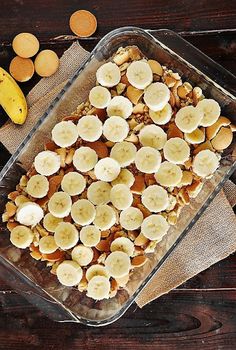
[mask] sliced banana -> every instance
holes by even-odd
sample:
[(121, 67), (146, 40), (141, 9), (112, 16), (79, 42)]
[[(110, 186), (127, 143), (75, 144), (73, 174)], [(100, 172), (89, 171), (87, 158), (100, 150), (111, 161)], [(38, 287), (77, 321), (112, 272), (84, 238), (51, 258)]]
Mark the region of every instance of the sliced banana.
[(107, 230), (109, 229), (115, 224), (116, 220), (116, 214), (113, 208), (107, 205), (98, 205), (96, 208), (96, 214), (95, 218), (93, 222), (95, 226), (101, 230)]
[(142, 202), (146, 208), (150, 211), (155, 213), (160, 212), (164, 210), (168, 207), (169, 203), (169, 200), (167, 191), (160, 186), (156, 185), (151, 185), (144, 190), (141, 198)]
[(50, 213), (48, 213), (44, 216), (43, 221), (43, 225), (46, 230), (50, 232), (55, 232), (56, 229), (59, 223), (63, 221), (63, 219), (62, 218), (58, 218), (54, 216)]
[(74, 203), (73, 204), (71, 210), (71, 214), (72, 218), (77, 224), (82, 225), (89, 225), (94, 220), (96, 213), (94, 205), (88, 200), (84, 199), (80, 199)]
[(60, 157), (57, 153), (47, 150), (48, 151), (43, 151), (39, 153), (38, 154), (35, 158), (34, 162), (34, 166), (37, 172), (38, 173), (42, 175), (49, 176), (57, 172), (60, 168)]
[(143, 61), (134, 61), (128, 66), (126, 75), (128, 80), (131, 85), (138, 89), (143, 89), (145, 88), (152, 83), (153, 78), (153, 74), (151, 69), (148, 63)]
[(200, 129), (198, 128), (193, 131), (194, 132), (189, 133), (185, 133), (184, 136), (185, 139), (188, 143), (193, 144), (199, 144), (205, 141), (205, 133)]
[(48, 203), (48, 209), (51, 214), (56, 217), (61, 218), (68, 216), (71, 210), (72, 202), (71, 197), (66, 193), (61, 191), (59, 192), (55, 192), (50, 199)]
[(156, 125), (152, 124), (151, 125), (147, 125), (142, 128), (139, 134), (139, 140), (142, 145), (152, 147), (158, 150), (164, 149), (163, 148), (167, 140), (167, 135), (162, 128)]
[(106, 87), (112, 87), (116, 85), (120, 82), (121, 75), (120, 71), (118, 67), (115, 63), (109, 62), (108, 62), (99, 67), (96, 73), (96, 77), (99, 84)]
[(98, 160), (98, 157), (96, 151), (95, 151), (89, 147), (85, 147), (83, 146), (76, 150), (73, 156), (73, 164), (77, 170), (82, 172), (86, 172), (93, 169), (96, 164)]
[(201, 113), (203, 113), (203, 117), (201, 121), (200, 125), (206, 127), (210, 126), (216, 122), (220, 115), (221, 111), (221, 109), (217, 101), (216, 101), (212, 99), (204, 99), (200, 101), (199, 101), (196, 107), (197, 110)]
[(19, 248), (24, 249), (30, 246), (30, 245), (33, 241), (34, 236), (32, 231), (27, 227), (20, 225), (17, 226), (11, 230), (10, 236), (10, 240), (13, 245)]
[(95, 166), (94, 170), (96, 178), (103, 181), (107, 181), (109, 182), (114, 180), (115, 179), (116, 179), (120, 172), (120, 166), (118, 162), (112, 158), (106, 157), (107, 158), (100, 159)]
[(62, 121), (58, 123), (57, 123), (52, 130), (52, 139), (58, 146), (63, 147), (68, 147), (74, 144), (77, 140), (79, 135), (77, 126), (71, 121)]
[(162, 110), (168, 102), (170, 98), (170, 92), (168, 88), (164, 83), (156, 82), (157, 83), (153, 83), (146, 88), (144, 95), (144, 100), (147, 106), (152, 110), (156, 112)]
[(127, 230), (134, 230), (138, 229), (141, 225), (143, 220), (143, 214), (140, 209), (133, 207), (129, 207), (121, 212), (120, 217), (120, 223), (123, 228)]
[(100, 86), (94, 86), (90, 91), (89, 96), (89, 100), (92, 106), (102, 109), (107, 107), (111, 99), (111, 95), (109, 90), (107, 88)]
[(110, 276), (105, 266), (98, 264), (96, 264), (89, 267), (86, 272), (86, 278), (89, 282), (93, 277), (98, 276), (103, 276), (107, 278), (111, 277)]
[(77, 195), (81, 193), (82, 193), (86, 186), (86, 181), (83, 175), (80, 174), (76, 172), (70, 172), (64, 175), (61, 183), (61, 187), (63, 191), (67, 193), (71, 196)]
[(154, 176), (156, 180), (160, 185), (168, 187), (173, 186), (177, 186), (180, 182), (182, 178), (182, 172), (181, 168), (177, 165), (167, 161), (164, 161), (160, 166), (157, 172)]
[(133, 197), (132, 192), (131, 192), (129, 187), (123, 184), (118, 184), (114, 186), (113, 186), (110, 193), (110, 199), (114, 207), (118, 209), (118, 210), (122, 210), (126, 209), (131, 206), (131, 205), (133, 201)]
[(74, 247), (78, 242), (79, 238), (79, 234), (75, 226), (72, 224), (68, 222), (62, 222), (60, 223), (59, 223), (55, 231), (55, 232), (54, 236), (56, 245), (62, 249), (69, 249)]
[(83, 273), (82, 269), (78, 263), (74, 261), (69, 260), (65, 260), (61, 263), (60, 263), (56, 270), (57, 277), (59, 281), (62, 285), (69, 286), (73, 286), (78, 285), (81, 279), (82, 279)]
[(169, 226), (166, 220), (163, 216), (158, 214), (154, 214), (149, 216), (144, 219), (142, 224), (141, 227), (141, 231), (143, 235), (147, 238), (151, 240), (161, 240), (163, 237), (167, 232), (169, 228)]
[(107, 113), (109, 117), (114, 116), (119, 116), (125, 119), (126, 119), (131, 115), (133, 110), (133, 106), (130, 100), (127, 98), (123, 96), (116, 96), (112, 98), (108, 105), (107, 109)]
[(90, 264), (93, 258), (94, 252), (93, 254), (93, 250), (89, 247), (84, 246), (84, 245), (81, 244), (74, 247), (71, 253), (72, 260), (76, 262), (81, 266), (86, 266)]
[(124, 141), (122, 142), (116, 143), (112, 148), (110, 153), (110, 157), (114, 159), (119, 163), (121, 167), (125, 167), (129, 165), (134, 161), (137, 150), (136, 146), (132, 143), (130, 142)]
[(53, 236), (49, 235), (47, 236), (43, 236), (45, 237), (40, 238), (39, 243), (39, 251), (44, 254), (50, 254), (54, 252), (58, 249), (58, 247)]
[(190, 156), (190, 148), (187, 143), (187, 142), (180, 138), (176, 137), (168, 140), (165, 144), (163, 149), (164, 151), (164, 158), (170, 162), (177, 164), (184, 164), (184, 162), (188, 160)]
[(88, 200), (92, 202), (94, 205), (107, 204), (110, 200), (111, 185), (109, 183), (102, 181), (97, 181), (95, 182), (94, 182), (88, 187), (87, 192), (87, 196)]
[(26, 192), (31, 196), (35, 198), (42, 198), (47, 195), (47, 193), (49, 189), (49, 183), (46, 177), (42, 175), (34, 175), (28, 180), (26, 188)]
[(214, 173), (219, 166), (219, 160), (216, 154), (213, 152), (209, 150), (203, 150), (198, 153), (195, 157), (193, 161), (193, 172), (202, 177), (206, 177)]
[(109, 297), (110, 287), (110, 283), (109, 279), (103, 276), (95, 276), (88, 282), (87, 291), (87, 296), (95, 300), (99, 300), (108, 299)]
[(134, 183), (135, 179), (133, 174), (127, 169), (121, 169), (121, 170), (117, 178), (111, 182), (112, 186), (119, 184), (123, 184), (129, 187), (130, 188)]
[(161, 163), (161, 155), (159, 151), (151, 147), (147, 146), (148, 147), (143, 147), (139, 149), (135, 156), (135, 164), (138, 170), (144, 173), (149, 173), (147, 174), (153, 173), (157, 171)]
[(194, 131), (200, 124), (203, 117), (203, 113), (198, 109), (192, 106), (186, 106), (182, 108), (176, 113), (175, 120), (176, 126), (182, 131), (186, 133), (190, 133)]
[(100, 119), (96, 116), (92, 115), (86, 115), (79, 119), (79, 121), (77, 125), (79, 135), (83, 140), (92, 142), (98, 140), (102, 134), (102, 123)]
[(149, 115), (151, 119), (152, 119), (154, 123), (159, 125), (163, 125), (167, 124), (170, 120), (172, 115), (172, 108), (170, 104), (168, 102), (161, 110), (157, 111), (156, 112), (150, 109), (149, 111)]
[(96, 246), (99, 242), (101, 238), (101, 231), (95, 226), (93, 225), (83, 226), (80, 232), (80, 239), (84, 246), (88, 247), (92, 247)]
[(105, 266), (109, 273), (112, 277), (116, 278), (122, 277), (128, 274), (131, 267), (130, 259), (129, 255), (125, 253), (122, 251), (114, 251), (109, 255), (105, 261)]
[(118, 116), (111, 116), (110, 118), (106, 119), (106, 120), (103, 126), (103, 134), (106, 138), (108, 140), (114, 142), (120, 142), (124, 140), (127, 136), (129, 131), (129, 124), (122, 118)]
[(129, 238), (125, 237), (118, 237), (112, 242), (110, 248), (111, 252), (117, 251), (121, 251), (125, 253), (129, 256), (132, 256), (134, 252), (134, 244)]
[(16, 222), (17, 220), (20, 224), (28, 226), (34, 226), (39, 223), (42, 219), (44, 215), (43, 210), (37, 203), (31, 202), (26, 202), (22, 204), (21, 204), (18, 209), (16, 213)]

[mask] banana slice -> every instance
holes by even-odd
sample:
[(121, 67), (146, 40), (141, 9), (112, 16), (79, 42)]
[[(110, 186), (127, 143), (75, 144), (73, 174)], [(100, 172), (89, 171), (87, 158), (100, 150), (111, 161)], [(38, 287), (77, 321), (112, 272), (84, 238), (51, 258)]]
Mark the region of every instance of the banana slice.
[(85, 246), (81, 244), (79, 245), (74, 247), (71, 253), (72, 260), (76, 262), (81, 266), (86, 266), (90, 264), (93, 258), (94, 252), (93, 254), (93, 250), (89, 247), (85, 247)]
[(120, 142), (124, 140), (127, 136), (129, 131), (129, 124), (122, 118), (118, 116), (111, 116), (110, 118), (106, 119), (106, 120), (103, 126), (103, 134), (106, 138), (108, 140), (114, 142)]
[(129, 255), (121, 251), (114, 251), (106, 258), (105, 262), (105, 266), (108, 271), (108, 272), (112, 277), (116, 278), (122, 277), (128, 274), (131, 267), (130, 259)]
[(96, 116), (92, 115), (87, 115), (82, 117), (79, 121), (77, 125), (79, 135), (83, 140), (92, 142), (98, 140), (102, 134), (102, 123), (100, 119)]
[(160, 186), (156, 185), (151, 185), (144, 190), (142, 194), (141, 200), (144, 205), (149, 211), (154, 212), (156, 213), (164, 210), (168, 207), (169, 203), (169, 200), (167, 191)]
[(107, 109), (107, 113), (109, 117), (114, 116), (119, 116), (125, 119), (126, 119), (131, 115), (133, 110), (133, 106), (129, 99), (123, 96), (116, 96), (112, 98), (108, 105)]
[(82, 193), (86, 186), (86, 181), (83, 175), (80, 174), (76, 172), (70, 172), (66, 174), (65, 174), (62, 180), (61, 185), (62, 190), (67, 193), (71, 196), (77, 195), (81, 193)]
[(46, 177), (42, 175), (35, 175), (31, 177), (27, 183), (26, 190), (27, 193), (31, 196), (35, 198), (42, 198), (47, 195), (47, 193), (49, 189), (49, 183)]
[(107, 107), (111, 99), (111, 95), (109, 90), (107, 88), (100, 86), (96, 86), (90, 90), (89, 96), (89, 100), (91, 104), (91, 105), (97, 108), (102, 109)]
[(117, 178), (111, 182), (112, 186), (114, 186), (118, 184), (123, 184), (129, 187), (130, 188), (134, 183), (135, 179), (132, 173), (127, 169), (121, 169), (121, 170)]
[(153, 173), (157, 171), (161, 163), (161, 155), (159, 151), (153, 148), (148, 146), (149, 147), (143, 147), (139, 149), (135, 156), (135, 164), (138, 170), (139, 170), (144, 173), (149, 173), (147, 174)]
[(113, 186), (110, 193), (110, 198), (113, 205), (113, 206), (119, 210), (122, 210), (126, 209), (130, 207), (133, 201), (133, 197), (132, 192), (131, 192), (129, 187), (123, 184), (120, 184)]
[(87, 196), (88, 200), (92, 202), (94, 205), (107, 204), (110, 200), (111, 185), (109, 183), (102, 181), (95, 181), (97, 182), (93, 182), (88, 188), (87, 192)]
[(161, 215), (155, 214), (156, 215), (151, 215), (145, 218), (141, 226), (141, 231), (143, 235), (147, 238), (151, 240), (161, 240), (163, 237), (167, 232), (169, 228), (169, 226), (165, 218)]
[(134, 252), (134, 243), (129, 239), (125, 237), (118, 237), (112, 242), (110, 248), (111, 252), (117, 251), (121, 251), (125, 253), (129, 256), (132, 256)]
[(203, 113), (198, 109), (192, 106), (186, 106), (182, 108), (176, 113), (175, 119), (175, 123), (180, 130), (186, 133), (190, 133), (194, 131), (200, 124), (203, 117)]
[(39, 205), (33, 202), (26, 202), (22, 204), (21, 204), (18, 209), (16, 213), (16, 221), (17, 221), (23, 225), (30, 226), (34, 226), (39, 223), (42, 219), (44, 215), (43, 210)]
[(19, 248), (24, 249), (30, 246), (30, 245), (33, 241), (34, 236), (32, 231), (27, 227), (20, 225), (17, 226), (11, 230), (10, 236), (10, 240), (13, 245)]
[(74, 247), (78, 242), (79, 238), (79, 234), (75, 226), (72, 224), (68, 222), (62, 222), (60, 223), (59, 223), (55, 231), (55, 232), (54, 236), (56, 245), (62, 249), (69, 249)]
[(131, 85), (138, 89), (143, 89), (145, 88), (152, 83), (153, 78), (153, 74), (151, 69), (148, 63), (143, 61), (134, 61), (128, 66), (126, 74), (128, 80)]
[(120, 166), (118, 162), (112, 158), (106, 157), (107, 158), (100, 159), (95, 166), (94, 170), (96, 178), (103, 181), (107, 181), (109, 182), (114, 180), (115, 179), (116, 179), (120, 172)]
[(153, 83), (146, 88), (144, 95), (144, 100), (147, 106), (152, 110), (156, 112), (162, 110), (168, 102), (170, 98), (170, 92), (168, 88), (164, 83), (156, 82), (157, 83)]
[(162, 128), (156, 125), (152, 124), (151, 125), (147, 125), (142, 128), (139, 134), (139, 140), (142, 145), (152, 147), (158, 150), (164, 149), (163, 148), (167, 140), (167, 135)]
[(39, 251), (43, 254), (50, 254), (54, 252), (58, 249), (58, 247), (53, 236), (49, 235), (50, 236), (45, 236), (40, 239), (39, 242)]
[(205, 141), (205, 133), (200, 129), (198, 128), (193, 131), (194, 132), (189, 133), (185, 133), (184, 136), (185, 139), (188, 143), (193, 144), (199, 144)]
[(57, 123), (52, 130), (52, 139), (58, 146), (66, 148), (72, 145), (77, 141), (79, 134), (77, 126), (71, 121), (62, 121), (58, 123)]
[(109, 297), (110, 287), (110, 283), (109, 279), (103, 276), (95, 276), (88, 282), (87, 291), (87, 296), (95, 300), (99, 300), (108, 299)]
[(202, 177), (206, 177), (214, 173), (219, 166), (219, 160), (216, 154), (213, 152), (209, 150), (203, 150), (198, 153), (195, 157), (193, 161), (193, 170), (197, 175)]
[(216, 101), (212, 99), (204, 99), (200, 101), (199, 101), (196, 107), (197, 111), (198, 111), (201, 113), (203, 113), (203, 117), (201, 121), (200, 125), (206, 127), (210, 126), (216, 122), (220, 115), (221, 111), (221, 109), (217, 101)]
[(98, 264), (96, 264), (89, 267), (86, 272), (86, 278), (89, 282), (93, 277), (98, 276), (103, 276), (107, 278), (111, 277), (110, 276), (105, 266)]
[(56, 271), (57, 277), (59, 281), (62, 285), (69, 286), (75, 286), (75, 285), (79, 284), (80, 280), (82, 279), (83, 273), (82, 269), (77, 262), (69, 260), (65, 260), (57, 267)]
[(72, 202), (71, 197), (66, 193), (61, 191), (53, 194), (48, 203), (48, 209), (50, 213), (54, 216), (58, 218), (62, 218), (68, 216), (71, 210)]
[(80, 239), (84, 246), (89, 247), (93, 247), (97, 245), (100, 241), (101, 237), (101, 232), (96, 226), (92, 225), (87, 225), (89, 226), (82, 227), (82, 228), (80, 232)]
[(121, 76), (120, 70), (116, 64), (111, 62), (108, 62), (99, 67), (96, 73), (96, 77), (99, 84), (106, 87), (112, 87), (116, 85), (120, 82)]
[(160, 185), (168, 187), (173, 186), (177, 186), (180, 182), (182, 178), (182, 172), (181, 168), (177, 165), (169, 162), (168, 161), (164, 161), (160, 166), (157, 172), (154, 176), (156, 180)]
[(187, 143), (187, 142), (180, 138), (176, 137), (168, 140), (165, 144), (163, 150), (165, 159), (173, 163), (178, 164), (184, 164), (184, 162), (188, 160), (190, 156), (190, 148)]
[(37, 172), (38, 173), (42, 175), (49, 176), (57, 172), (60, 168), (60, 157), (57, 153), (50, 151), (46, 150), (48, 151), (43, 151), (39, 153), (38, 154), (35, 158), (34, 162), (34, 166)]
[(84, 199), (80, 199), (74, 203), (73, 204), (71, 210), (71, 214), (72, 218), (77, 224), (82, 225), (88, 225), (94, 220), (96, 213), (94, 205), (88, 200)]
[(109, 229), (115, 224), (116, 220), (116, 214), (114, 210), (110, 206), (106, 205), (98, 205), (96, 208), (96, 214), (95, 218), (93, 222), (95, 226), (101, 230), (107, 230)]
[(132, 143), (131, 142), (123, 141), (124, 142), (117, 143), (113, 146), (110, 153), (110, 157), (114, 159), (119, 163), (121, 167), (125, 167), (129, 165), (134, 161), (137, 150), (136, 146)]
[(73, 164), (77, 170), (82, 172), (86, 172), (93, 169), (98, 160), (98, 157), (96, 151), (95, 151), (89, 147), (80, 147), (80, 148), (76, 150), (73, 156)]
[(127, 230), (134, 230), (138, 229), (141, 225), (143, 220), (143, 214), (140, 209), (133, 207), (129, 207), (121, 212), (120, 217), (120, 223), (123, 228)]
[(164, 108), (156, 112), (150, 109), (149, 111), (149, 115), (151, 119), (152, 119), (154, 123), (159, 125), (163, 125), (167, 124), (170, 120), (172, 115), (172, 108), (170, 104), (168, 102), (164, 107)]
[(43, 225), (46, 230), (50, 232), (55, 232), (56, 229), (59, 223), (63, 221), (63, 219), (62, 218), (58, 218), (54, 216), (50, 213), (48, 213), (44, 216), (43, 221)]

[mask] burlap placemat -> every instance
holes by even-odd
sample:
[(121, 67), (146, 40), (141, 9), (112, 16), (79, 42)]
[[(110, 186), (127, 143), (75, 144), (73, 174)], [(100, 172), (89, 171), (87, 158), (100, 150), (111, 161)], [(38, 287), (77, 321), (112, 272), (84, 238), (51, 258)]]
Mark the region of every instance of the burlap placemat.
[[(233, 253), (236, 249), (236, 218), (232, 209), (236, 202), (236, 187), (232, 182), (228, 181), (224, 186), (224, 190), (219, 193), (205, 212), (192, 229), (176, 248), (169, 257), (136, 300), (137, 304), (141, 307), (156, 298), (168, 292), (200, 272), (206, 269), (213, 264)], [(50, 78), (42, 79), (30, 92), (27, 97), (29, 108), (29, 113), (26, 121), (23, 127), (17, 126), (9, 122), (4, 127), (0, 129), (0, 140), (11, 153), (15, 151), (21, 142), (28, 134), (34, 125), (63, 87), (68, 79), (73, 75), (78, 68), (88, 57), (89, 53), (82, 48), (78, 43), (74, 43), (64, 54), (60, 60), (60, 68), (58, 72)]]

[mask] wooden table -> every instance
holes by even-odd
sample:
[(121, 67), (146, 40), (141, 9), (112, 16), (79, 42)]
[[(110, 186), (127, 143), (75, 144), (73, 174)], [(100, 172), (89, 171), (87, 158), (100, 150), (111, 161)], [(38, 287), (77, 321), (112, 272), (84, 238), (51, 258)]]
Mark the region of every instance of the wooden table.
[[(233, 255), (193, 278), (180, 287), (140, 310), (135, 304), (119, 321), (105, 328), (89, 328), (75, 324), (62, 324), (51, 321), (3, 282), (0, 282), (0, 349), (8, 350), (27, 349), (114, 349), (179, 349), (183, 347), (187, 349), (236, 349), (236, 255)], [(120, 26), (133, 25), (152, 29), (169, 28), (179, 33), (189, 41), (236, 75), (236, 2), (231, 0), (181, 0), (177, 1), (159, 0), (128, 0), (113, 1), (109, 0), (37, 0), (1, 0), (0, 11), (0, 66), (8, 69), (10, 59), (14, 56), (11, 46), (11, 42), (15, 34), (25, 31), (33, 32), (40, 40), (42, 48), (51, 48), (61, 55), (75, 39), (70, 31), (68, 24), (69, 16), (79, 8), (91, 10), (98, 18), (98, 29), (92, 38), (79, 41), (87, 50), (91, 50), (101, 37), (109, 31)], [(28, 92), (38, 80), (36, 76), (29, 82), (21, 85), (24, 92)], [(1, 148), (0, 165), (5, 163), (9, 154)], [(5, 122), (3, 110), (0, 110), (1, 125)]]

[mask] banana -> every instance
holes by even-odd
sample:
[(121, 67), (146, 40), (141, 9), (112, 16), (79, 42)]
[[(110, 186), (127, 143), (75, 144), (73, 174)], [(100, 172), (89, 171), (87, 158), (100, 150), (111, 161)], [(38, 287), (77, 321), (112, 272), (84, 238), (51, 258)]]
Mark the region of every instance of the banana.
[(50, 213), (54, 216), (58, 218), (62, 218), (68, 216), (71, 210), (72, 202), (71, 197), (66, 193), (61, 191), (59, 192), (55, 192), (49, 200), (48, 205), (48, 209)]
[(26, 202), (22, 204), (21, 204), (18, 209), (16, 213), (16, 222), (17, 220), (20, 224), (28, 226), (34, 226), (39, 223), (42, 219), (44, 214), (43, 211), (43, 209), (37, 204), (33, 202)]
[(64, 147), (64, 148), (68, 147), (72, 145), (77, 141), (79, 134), (77, 126), (71, 121), (62, 121), (58, 123), (57, 123), (52, 130), (52, 139), (55, 143), (57, 145), (60, 147)]
[(95, 108), (103, 109), (107, 107), (111, 99), (111, 95), (109, 90), (107, 88), (100, 86), (94, 86), (90, 91), (89, 96), (89, 100), (92, 106), (97, 107)]
[(96, 213), (94, 205), (88, 200), (84, 199), (80, 199), (73, 203), (71, 210), (71, 214), (72, 218), (77, 224), (82, 225), (89, 225), (94, 220)]
[(169, 161), (170, 162), (177, 164), (184, 164), (184, 162), (188, 160), (190, 156), (190, 148), (187, 143), (187, 142), (180, 138), (176, 137), (169, 139), (165, 144), (163, 150), (165, 159)]
[(213, 125), (218, 119), (220, 115), (221, 111), (221, 109), (217, 101), (216, 101), (212, 99), (204, 99), (200, 101), (199, 101), (196, 107), (197, 110), (201, 113), (203, 113), (203, 117), (201, 121), (200, 125), (206, 127)]
[(109, 279), (103, 276), (95, 276), (88, 282), (87, 291), (87, 296), (95, 300), (99, 300), (108, 299), (109, 297), (110, 287), (110, 283)]
[(112, 98), (108, 105), (107, 109), (107, 113), (109, 117), (114, 116), (119, 116), (125, 119), (126, 119), (132, 114), (133, 110), (133, 106), (130, 100), (127, 98), (123, 96), (116, 96)]
[(26, 192), (31, 196), (35, 198), (42, 198), (47, 195), (47, 193), (49, 189), (49, 183), (46, 177), (42, 175), (34, 175), (28, 180), (26, 188)]
[(168, 207), (169, 203), (169, 200), (167, 191), (160, 186), (156, 185), (151, 185), (144, 190), (141, 198), (142, 202), (146, 208), (150, 211), (155, 213), (160, 212), (164, 210)]
[(98, 276), (103, 276), (107, 278), (111, 277), (110, 276), (105, 266), (98, 264), (96, 264), (89, 267), (86, 272), (86, 277), (87, 281), (90, 281), (93, 277)]
[(96, 208), (96, 214), (95, 218), (93, 222), (95, 226), (101, 230), (107, 230), (109, 229), (115, 224), (116, 220), (116, 214), (113, 208), (107, 205), (98, 205)]
[(130, 188), (134, 183), (135, 179), (133, 174), (127, 169), (121, 169), (121, 170), (117, 178), (111, 182), (112, 186), (119, 184), (123, 184), (129, 187)]
[(158, 150), (164, 149), (163, 148), (167, 140), (167, 135), (162, 128), (156, 125), (152, 124), (151, 125), (147, 125), (142, 128), (139, 133), (139, 140), (142, 145), (152, 147)]
[(156, 112), (150, 109), (149, 111), (149, 115), (151, 119), (152, 119), (154, 123), (159, 125), (163, 125), (167, 124), (170, 120), (172, 115), (172, 108), (170, 104), (168, 102), (161, 110), (157, 111)]
[(151, 69), (148, 63), (143, 61), (134, 61), (128, 66), (126, 74), (128, 80), (131, 85), (138, 89), (144, 89), (149, 85), (152, 83), (153, 78), (153, 74)]
[(93, 247), (97, 245), (100, 241), (101, 237), (101, 231), (95, 226), (93, 225), (83, 226), (80, 232), (80, 239), (84, 246), (89, 247)]
[(54, 238), (55, 238), (55, 242), (57, 246), (64, 250), (67, 249), (73, 248), (78, 242), (79, 238), (79, 234), (75, 226), (72, 224), (68, 222), (63, 222), (59, 223), (55, 231)]
[(95, 182), (94, 182), (88, 187), (87, 192), (87, 196), (88, 200), (92, 202), (94, 205), (107, 204), (110, 200), (111, 185), (109, 183), (102, 181), (97, 181)]
[(110, 157), (114, 159), (119, 163), (121, 167), (125, 167), (129, 165), (134, 161), (137, 150), (136, 146), (132, 143), (130, 142), (124, 141), (122, 142), (116, 143), (112, 148), (110, 153)]
[(61, 187), (63, 191), (67, 193), (71, 196), (77, 195), (82, 193), (84, 190), (86, 186), (86, 181), (83, 175), (80, 174), (76, 172), (70, 172), (64, 175), (61, 183)]
[(197, 144), (201, 143), (205, 141), (205, 132), (198, 128), (193, 131), (194, 132), (189, 133), (185, 133), (184, 136), (185, 139), (188, 143), (193, 144)]
[(140, 209), (133, 207), (129, 207), (121, 212), (120, 217), (120, 223), (123, 228), (127, 230), (134, 230), (138, 229), (141, 225), (143, 220), (143, 215)]
[(69, 286), (73, 286), (78, 285), (81, 279), (82, 279), (83, 273), (82, 269), (78, 263), (74, 261), (68, 260), (64, 260), (63, 262), (59, 264), (56, 270), (56, 274), (59, 281), (62, 285)]
[(203, 117), (203, 112), (200, 110), (192, 106), (186, 106), (182, 108), (176, 113), (175, 119), (175, 123), (178, 128), (182, 131), (186, 133), (190, 133), (194, 131), (200, 124)]
[(131, 192), (129, 187), (123, 184), (118, 184), (114, 186), (113, 186), (110, 192), (110, 199), (113, 206), (119, 210), (123, 210), (126, 209), (131, 206), (131, 205), (133, 201), (133, 197), (132, 192)]
[(121, 76), (120, 70), (116, 64), (111, 62), (108, 62), (99, 67), (96, 73), (96, 77), (99, 84), (105, 87), (112, 87), (116, 85), (120, 82)]
[(27, 116), (28, 111), (27, 104), (26, 100), (20, 88), (13, 78), (2, 68), (0, 66), (0, 104), (13, 122), (16, 124), (23, 124)]
[(170, 92), (168, 88), (164, 83), (156, 82), (157, 83), (153, 83), (146, 88), (144, 95), (144, 100), (147, 106), (152, 110), (156, 112), (162, 110), (168, 102), (170, 98)]
[(48, 213), (44, 216), (43, 221), (43, 225), (46, 230), (50, 232), (55, 232), (56, 229), (59, 223), (63, 221), (63, 219), (62, 218), (58, 218), (54, 216), (50, 213)]
[(108, 272), (112, 277), (117, 278), (122, 277), (128, 274), (131, 267), (130, 259), (129, 255), (121, 251), (115, 251), (108, 255), (108, 256), (105, 261), (105, 266), (108, 271)]
[(194, 173), (195, 173), (199, 176), (203, 177), (207, 177), (215, 172), (219, 165), (219, 160), (216, 154), (213, 152), (209, 150), (203, 150), (198, 153), (195, 157), (193, 161), (193, 165), (192, 165)]
[(13, 245), (19, 248), (24, 249), (30, 246), (30, 245), (33, 241), (34, 236), (32, 231), (27, 227), (20, 225), (17, 226), (11, 230), (10, 236), (10, 240)]
[(106, 157), (107, 158), (100, 159), (95, 166), (94, 169), (95, 174), (96, 178), (100, 180), (109, 182), (114, 180), (115, 179), (116, 179), (120, 172), (120, 166), (118, 162), (112, 158)]
[(43, 151), (39, 153), (38, 154), (35, 158), (34, 161), (34, 166), (37, 172), (38, 173), (42, 175), (49, 176), (57, 172), (60, 168), (60, 156), (56, 153), (52, 151), (46, 150), (48, 151)]
[(112, 242), (110, 248), (111, 252), (117, 251), (121, 251), (125, 253), (129, 256), (132, 256), (134, 252), (134, 244), (131, 240), (126, 237), (118, 237)]
[(81, 266), (86, 266), (90, 264), (93, 258), (94, 252), (93, 254), (93, 250), (89, 247), (85, 247), (85, 246), (81, 244), (74, 247), (71, 253), (72, 260), (76, 262)]
[(73, 156), (73, 164), (77, 170), (82, 172), (86, 172), (93, 169), (98, 160), (98, 157), (96, 151), (89, 147), (82, 146), (76, 150)]
[(96, 116), (92, 115), (86, 115), (79, 119), (79, 121), (77, 125), (79, 135), (83, 140), (92, 142), (98, 140), (102, 134), (102, 123), (100, 119)]
[(163, 237), (167, 232), (169, 228), (169, 226), (166, 220), (163, 216), (158, 214), (154, 214), (147, 217), (143, 220), (141, 227), (141, 231), (143, 235), (147, 238), (151, 240), (161, 240)]
[(40, 238), (39, 243), (39, 251), (43, 254), (50, 254), (54, 252), (58, 249), (58, 247), (53, 236), (49, 235), (47, 236), (43, 236), (45, 237)]
[(159, 151), (151, 147), (147, 146), (148, 147), (143, 147), (139, 149), (135, 156), (135, 164), (138, 170), (144, 173), (149, 173), (147, 174), (153, 173), (157, 171), (160, 165), (161, 161), (161, 156)]
[(129, 124), (122, 118), (118, 116), (111, 116), (110, 118), (106, 119), (106, 120), (103, 126), (103, 134), (106, 138), (108, 140), (114, 142), (120, 142), (124, 140), (127, 136), (129, 131)]
[(164, 161), (160, 166), (157, 172), (154, 176), (156, 180), (160, 185), (168, 187), (173, 186), (177, 186), (180, 182), (182, 178), (182, 172), (181, 168), (177, 165), (167, 161)]

